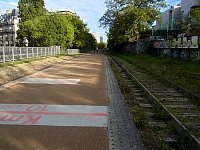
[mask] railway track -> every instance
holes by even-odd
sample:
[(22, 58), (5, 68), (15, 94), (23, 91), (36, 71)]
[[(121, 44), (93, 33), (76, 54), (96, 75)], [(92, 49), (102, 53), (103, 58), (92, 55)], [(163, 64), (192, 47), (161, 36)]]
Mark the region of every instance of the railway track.
[[(125, 84), (122, 86), (127, 86), (129, 93), (128, 95), (129, 99), (127, 103), (129, 103), (130, 111), (136, 124), (139, 128), (143, 128), (142, 125), (146, 129), (140, 129), (145, 143), (148, 148), (146, 149), (156, 149), (160, 148), (165, 149), (200, 149), (200, 116), (199, 97), (178, 86), (174, 84), (170, 84), (170, 81), (167, 85), (165, 78), (163, 83), (161, 77), (154, 74), (141, 68), (135, 67), (117, 58), (110, 57), (110, 61), (115, 70), (114, 72), (120, 76), (119, 78), (122, 79)], [(156, 139), (150, 142), (151, 138), (143, 132), (151, 132), (151, 135)], [(125, 98), (126, 100), (126, 93)]]

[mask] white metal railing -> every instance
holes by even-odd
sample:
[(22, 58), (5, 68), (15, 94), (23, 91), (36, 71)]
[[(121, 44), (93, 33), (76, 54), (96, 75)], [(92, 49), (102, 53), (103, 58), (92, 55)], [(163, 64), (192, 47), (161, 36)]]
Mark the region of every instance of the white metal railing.
[(47, 47), (8, 47), (2, 46), (4, 47), (0, 47), (0, 63), (4, 63), (6, 62), (19, 60), (32, 58), (37, 57), (43, 57), (57, 55), (61, 53), (60, 47), (59, 46)]
[(80, 53), (80, 50), (78, 49), (67, 49), (67, 54), (70, 55), (75, 55)]

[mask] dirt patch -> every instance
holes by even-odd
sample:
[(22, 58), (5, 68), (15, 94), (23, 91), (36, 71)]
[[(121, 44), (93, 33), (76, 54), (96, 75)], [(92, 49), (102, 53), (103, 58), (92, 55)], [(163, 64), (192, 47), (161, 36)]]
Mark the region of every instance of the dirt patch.
[(34, 60), (28, 63), (17, 64), (13, 66), (9, 66), (1, 68), (0, 69), (0, 85), (2, 85), (9, 82), (14, 80), (20, 78), (38, 71), (44, 69), (49, 66), (53, 65), (59, 62), (63, 62), (72, 58), (74, 57), (70, 56), (62, 56), (60, 57), (52, 57), (44, 58), (40, 60)]

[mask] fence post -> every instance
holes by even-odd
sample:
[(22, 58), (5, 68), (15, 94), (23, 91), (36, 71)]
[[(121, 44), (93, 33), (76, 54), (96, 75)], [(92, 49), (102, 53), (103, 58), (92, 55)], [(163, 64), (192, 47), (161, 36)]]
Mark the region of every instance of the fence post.
[(26, 49), (27, 60), (29, 58), (28, 53), (28, 46)]
[(32, 58), (34, 58), (34, 50), (32, 46)]
[(46, 51), (47, 48), (45, 46), (45, 58), (47, 55), (47, 49)]
[(37, 48), (37, 58), (38, 56), (38, 46)]
[(51, 48), (51, 56), (52, 54), (52, 46)]
[(3, 61), (5, 64), (5, 54), (4, 45), (3, 48)]
[(21, 46), (20, 49), (20, 58), (22, 61), (22, 55)]
[(13, 63), (15, 60), (15, 56), (14, 52), (13, 47), (11, 47), (12, 53), (12, 59)]
[(59, 51), (59, 56), (61, 54), (61, 50), (60, 47), (58, 47)]
[(41, 49), (41, 56), (42, 58), (43, 51), (43, 47), (39, 48)]

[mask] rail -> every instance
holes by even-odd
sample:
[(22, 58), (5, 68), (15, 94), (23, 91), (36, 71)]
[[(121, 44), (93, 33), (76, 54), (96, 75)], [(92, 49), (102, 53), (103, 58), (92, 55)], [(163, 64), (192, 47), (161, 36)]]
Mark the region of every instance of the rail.
[[(198, 109), (198, 105), (195, 105), (195, 103), (191, 103), (187, 97), (197, 100), (199, 97), (183, 89), (181, 91), (179, 85), (176, 89), (174, 84), (170, 86), (175, 89), (177, 90), (173, 90), (167, 87), (163, 88), (166, 89), (162, 91), (163, 87), (159, 85), (161, 79), (158, 79), (158, 76), (153, 75), (153, 73), (147, 72), (144, 70), (147, 73), (141, 73), (134, 72), (134, 73), (130, 71), (120, 62), (116, 58), (112, 57), (112, 58), (124, 71), (136, 84), (145, 92), (148, 97), (148, 98), (152, 103), (160, 106), (165, 113), (169, 114), (173, 124), (175, 128), (180, 134), (184, 134), (184, 136), (188, 138), (188, 139), (191, 143), (193, 149), (200, 149), (200, 143), (198, 135), (198, 133), (191, 132), (195, 127), (195, 125), (198, 125), (199, 121), (193, 120), (190, 119), (193, 117), (198, 117), (199, 110)], [(194, 127), (188, 128), (187, 128), (186, 124), (194, 125)], [(188, 121), (182, 120), (184, 118), (189, 117)], [(157, 86), (157, 88), (153, 89), (151, 85)], [(180, 102), (180, 105), (175, 104)], [(166, 83), (166, 79), (163, 79), (165, 82)], [(187, 104), (183, 104), (187, 102)], [(161, 78), (160, 75), (159, 78)]]

